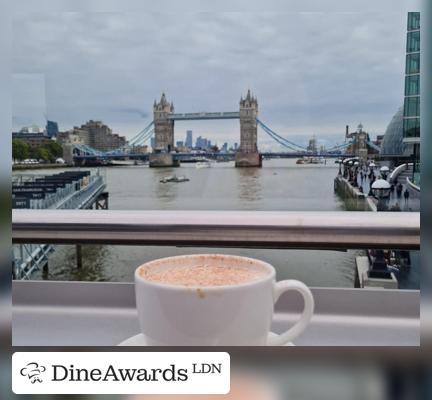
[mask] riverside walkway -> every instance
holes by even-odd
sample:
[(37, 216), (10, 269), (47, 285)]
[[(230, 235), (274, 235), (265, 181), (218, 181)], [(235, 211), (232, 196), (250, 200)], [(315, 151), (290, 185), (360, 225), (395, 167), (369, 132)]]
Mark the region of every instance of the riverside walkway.
[[(406, 181), (406, 174), (401, 174), (396, 182), (402, 184), (402, 190), (399, 194), (396, 189), (396, 183), (394, 183), (394, 190), (390, 192), (390, 197), (386, 201), (387, 208), (391, 211), (420, 211), (420, 198), (414, 197), (411, 193), (407, 201), (404, 197), (405, 190), (408, 189), (408, 185)], [(357, 184), (358, 188), (362, 188), (363, 193), (366, 195), (372, 196), (371, 191), (371, 186), (373, 182), (373, 178), (371, 179), (369, 174), (371, 170), (367, 169), (359, 169), (357, 176)], [(379, 171), (373, 170), (375, 179), (380, 179), (381, 177)]]

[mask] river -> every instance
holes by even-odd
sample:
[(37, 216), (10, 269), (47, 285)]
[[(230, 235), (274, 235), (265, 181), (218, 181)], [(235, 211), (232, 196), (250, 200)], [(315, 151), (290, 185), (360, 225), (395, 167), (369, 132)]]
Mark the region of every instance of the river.
[[(332, 158), (325, 164), (310, 164), (296, 165), (294, 159), (263, 160), (263, 168), (237, 169), (232, 162), (212, 164), (212, 168), (197, 169), (194, 164), (182, 164), (181, 168), (152, 169), (147, 166), (123, 166), (102, 168), (106, 176), (109, 198), (109, 208), (117, 210), (199, 210), (255, 210), (288, 211), (342, 211), (346, 209), (344, 202), (333, 192), (333, 180), (339, 169)], [(36, 273), (33, 279), (109, 281), (132, 281), (135, 268), (148, 260), (171, 255), (210, 252), (220, 252), (255, 257), (271, 263), (277, 269), (277, 279), (299, 279), (311, 286), (354, 287), (354, 257), (364, 252), (355, 250), (343, 251), (291, 250), (180, 248), (175, 247), (83, 245), (83, 269), (76, 270), (75, 247), (59, 245), (50, 257), (48, 274)], [(180, 183), (159, 183), (160, 178), (171, 174), (184, 175), (191, 181)], [(54, 174), (61, 170), (39, 170), (27, 172), (34, 174)], [(412, 283), (408, 282), (407, 287), (412, 287)]]

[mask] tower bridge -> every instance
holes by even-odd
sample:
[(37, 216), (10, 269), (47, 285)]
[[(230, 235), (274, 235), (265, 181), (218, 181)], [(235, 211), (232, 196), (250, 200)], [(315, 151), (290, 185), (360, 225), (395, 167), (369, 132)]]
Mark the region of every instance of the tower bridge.
[(174, 104), (166, 99), (165, 93), (163, 93), (159, 102), (154, 102), (153, 108), (154, 120), (155, 145), (149, 160), (150, 167), (159, 167), (175, 166), (180, 163), (171, 152), (175, 149), (174, 142), (174, 121), (179, 120), (201, 120), (224, 119), (240, 119), (240, 146), (235, 158), (235, 163), (236, 167), (258, 167), (262, 165), (262, 158), (258, 152), (257, 143), (257, 126), (258, 104), (257, 100), (248, 89), (247, 94), (245, 98), (241, 97), (238, 112), (208, 112), (188, 113), (178, 114), (174, 113)]
[[(276, 132), (258, 118), (258, 102), (249, 89), (245, 97), (239, 100), (239, 111), (209, 112), (175, 113), (174, 104), (168, 101), (164, 93), (159, 101), (154, 100), (153, 109), (153, 120), (124, 146), (110, 151), (101, 151), (84, 144), (73, 144), (73, 157), (75, 161), (85, 162), (92, 159), (106, 159), (127, 157), (137, 159), (148, 159), (150, 167), (167, 167), (180, 165), (181, 160), (191, 156), (178, 153), (174, 143), (174, 131), (175, 121), (205, 120), (238, 119), (240, 123), (240, 145), (238, 151), (234, 154), (219, 155), (227, 159), (235, 158), (235, 167), (261, 167), (264, 154), (266, 158), (283, 157), (295, 157), (312, 154), (304, 146), (297, 144)], [(260, 153), (257, 144), (257, 130), (258, 126), (272, 139), (290, 152), (287, 153)], [(351, 137), (345, 143), (334, 146), (321, 155), (332, 157), (343, 154), (349, 146), (354, 145), (358, 142), (358, 137)], [(134, 154), (135, 147), (143, 144), (154, 136), (153, 152), (149, 154)], [(211, 154), (207, 155), (211, 158), (215, 156)]]

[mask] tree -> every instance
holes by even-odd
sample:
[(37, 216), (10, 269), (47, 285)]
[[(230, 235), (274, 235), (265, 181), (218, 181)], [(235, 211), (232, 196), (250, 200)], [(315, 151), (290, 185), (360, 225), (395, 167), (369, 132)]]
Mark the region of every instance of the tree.
[(39, 160), (48, 161), (49, 161), (53, 158), (52, 157), (50, 153), (46, 148), (42, 147), (37, 147), (35, 153), (35, 158)]
[(46, 148), (54, 160), (55, 159), (63, 156), (63, 149), (61, 145), (55, 141), (51, 141), (51, 142), (44, 145), (43, 147)]
[(25, 159), (29, 158), (30, 151), (30, 147), (27, 143), (22, 140), (18, 139), (13, 139), (12, 144), (12, 155), (13, 159), (15, 159), (21, 161)]

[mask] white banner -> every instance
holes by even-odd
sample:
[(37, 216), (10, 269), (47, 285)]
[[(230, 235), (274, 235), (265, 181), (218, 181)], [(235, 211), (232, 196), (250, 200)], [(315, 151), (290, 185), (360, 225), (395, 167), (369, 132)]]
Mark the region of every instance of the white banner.
[(230, 357), (228, 353), (222, 352), (15, 352), (12, 357), (12, 388), (14, 393), (19, 394), (227, 394), (230, 389)]

